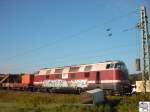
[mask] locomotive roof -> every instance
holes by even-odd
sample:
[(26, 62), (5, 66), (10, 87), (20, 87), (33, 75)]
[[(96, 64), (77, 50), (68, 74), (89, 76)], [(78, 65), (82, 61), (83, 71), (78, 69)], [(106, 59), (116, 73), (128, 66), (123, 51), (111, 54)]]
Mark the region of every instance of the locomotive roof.
[(112, 64), (119, 63), (123, 63), (123, 61), (115, 60), (112, 61), (112, 60), (109, 61), (101, 62), (93, 64), (84, 64), (76, 65), (66, 66), (58, 67), (48, 68), (44, 68), (39, 70), (39, 74), (37, 75), (42, 75), (47, 74), (47, 72), (51, 74), (64, 73), (80, 72), (91, 71), (102, 70), (106, 69), (106, 65), (109, 64), (114, 63)]
[(47, 70), (55, 68), (56, 69), (61, 69), (67, 67), (77, 67), (91, 65), (99, 64), (103, 64), (116, 63), (125, 63), (123, 61), (117, 60), (107, 60), (107, 61), (95, 63), (87, 64), (81, 64), (77, 65), (63, 66), (57, 67), (45, 68), (39, 69), (42, 70), (46, 69)]

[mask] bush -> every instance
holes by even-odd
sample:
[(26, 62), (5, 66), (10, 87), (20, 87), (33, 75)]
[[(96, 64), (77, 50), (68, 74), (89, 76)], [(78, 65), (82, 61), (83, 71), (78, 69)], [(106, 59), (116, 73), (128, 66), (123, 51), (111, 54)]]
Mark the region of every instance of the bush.
[(132, 96), (108, 96), (106, 97), (106, 101), (104, 104), (98, 105), (88, 105), (80, 104), (80, 97), (79, 95), (63, 94), (58, 94), (38, 93), (24, 92), (2, 91), (4, 92), (0, 92), (0, 112), (138, 112), (138, 109), (139, 101), (150, 101), (150, 94), (139, 94)]

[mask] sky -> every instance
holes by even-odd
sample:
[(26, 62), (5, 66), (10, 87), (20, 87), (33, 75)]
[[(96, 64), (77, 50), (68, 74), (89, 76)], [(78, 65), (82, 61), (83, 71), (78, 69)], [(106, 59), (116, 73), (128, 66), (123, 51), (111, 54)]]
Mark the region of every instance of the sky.
[(134, 27), (140, 22), (140, 6), (145, 5), (147, 9), (148, 16), (150, 16), (150, 0), (0, 0), (0, 73), (33, 73), (38, 70), (42, 68), (47, 68), (63, 66), (84, 64), (102, 62), (108, 60), (121, 60), (125, 62), (130, 73), (135, 73), (135, 59), (139, 57), (141, 52), (140, 49), (140, 31)]

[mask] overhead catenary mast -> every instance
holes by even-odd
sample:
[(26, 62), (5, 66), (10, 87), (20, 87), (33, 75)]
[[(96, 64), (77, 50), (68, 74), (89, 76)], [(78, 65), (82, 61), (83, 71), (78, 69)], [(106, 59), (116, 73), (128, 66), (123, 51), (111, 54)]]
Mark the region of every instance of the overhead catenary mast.
[(149, 84), (150, 82), (150, 38), (148, 30), (148, 19), (147, 15), (146, 8), (145, 6), (141, 6), (140, 11), (140, 16), (141, 14), (140, 19), (140, 24), (139, 22), (138, 27), (141, 31), (142, 47), (142, 58), (141, 60), (142, 64), (142, 68), (141, 66), (142, 70), (142, 78), (144, 89), (145, 89), (144, 92), (146, 92), (146, 79), (147, 81), (146, 76), (147, 74), (149, 78)]

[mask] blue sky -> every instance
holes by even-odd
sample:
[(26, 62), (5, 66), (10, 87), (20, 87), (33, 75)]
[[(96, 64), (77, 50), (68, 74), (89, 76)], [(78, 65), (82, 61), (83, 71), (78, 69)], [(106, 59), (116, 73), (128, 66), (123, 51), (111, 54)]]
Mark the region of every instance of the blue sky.
[[(135, 58), (139, 55), (139, 45), (140, 41), (139, 37), (140, 35), (138, 30), (134, 28), (138, 22), (140, 14), (139, 13), (140, 7), (143, 3), (147, 7), (148, 15), (150, 17), (150, 8), (148, 5), (150, 1), (146, 0), (0, 0), (0, 73), (14, 73), (27, 72), (32, 73), (36, 71), (41, 68), (48, 67), (52, 67), (59, 66), (91, 63), (95, 63), (107, 60), (123, 60), (126, 64), (129, 69), (130, 74), (131, 73), (135, 72), (134, 63)], [(113, 36), (108, 36), (111, 32)], [(109, 27), (110, 31), (106, 31)]]

